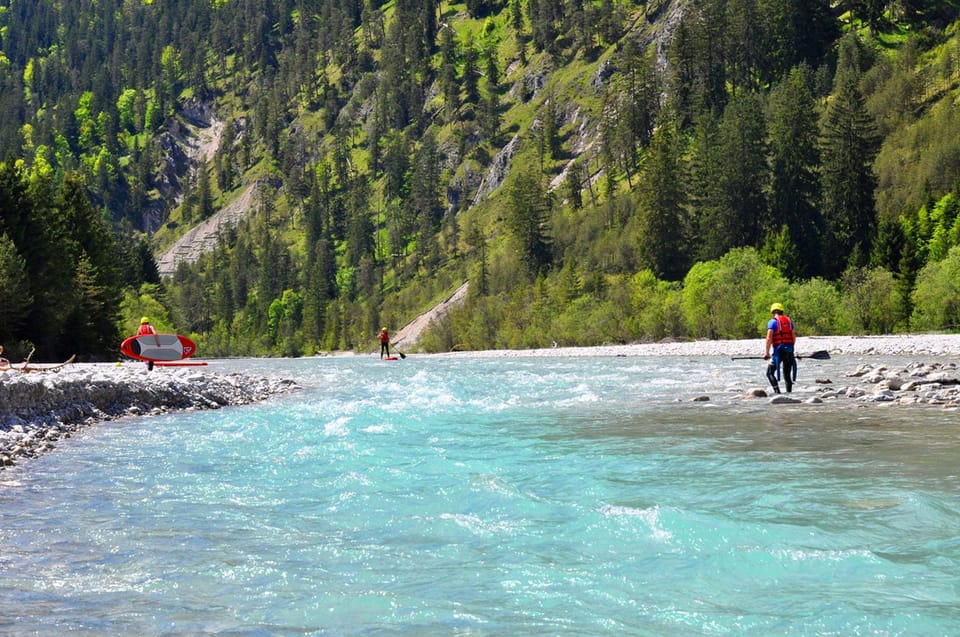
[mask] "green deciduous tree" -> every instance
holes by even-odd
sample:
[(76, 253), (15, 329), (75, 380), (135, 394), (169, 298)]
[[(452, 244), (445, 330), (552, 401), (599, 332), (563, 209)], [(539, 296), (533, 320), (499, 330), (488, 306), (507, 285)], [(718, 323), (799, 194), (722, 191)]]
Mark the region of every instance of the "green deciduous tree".
[(916, 286), (912, 294), (913, 313), (911, 317), (911, 325), (914, 329), (927, 330), (955, 329), (960, 323), (960, 245), (951, 248), (944, 260), (927, 263), (921, 270), (917, 277)]
[(787, 287), (785, 281), (775, 269), (763, 263), (755, 249), (747, 247), (734, 249), (717, 261), (700, 262), (694, 265), (684, 279), (683, 292), (683, 310), (688, 333), (697, 337), (732, 339), (750, 338), (762, 335), (771, 298), (782, 299)]
[(760, 252), (764, 262), (776, 268), (789, 279), (797, 280), (801, 277), (797, 274), (803, 270), (801, 259), (796, 245), (791, 238), (788, 226), (783, 225), (779, 232), (769, 231)]
[(891, 272), (880, 268), (850, 267), (842, 276), (843, 305), (854, 330), (875, 334), (891, 333), (896, 325), (907, 318), (901, 314), (904, 304), (899, 297), (900, 291)]
[(793, 285), (789, 291), (788, 312), (796, 327), (800, 336), (813, 335), (825, 335), (843, 333), (851, 327), (852, 323), (846, 313), (841, 293), (836, 284), (818, 276)]
[(679, 337), (685, 333), (683, 321), (681, 287), (679, 283), (659, 280), (651, 270), (643, 270), (632, 277), (629, 283), (632, 315), (636, 317), (636, 337), (657, 340), (668, 336)]

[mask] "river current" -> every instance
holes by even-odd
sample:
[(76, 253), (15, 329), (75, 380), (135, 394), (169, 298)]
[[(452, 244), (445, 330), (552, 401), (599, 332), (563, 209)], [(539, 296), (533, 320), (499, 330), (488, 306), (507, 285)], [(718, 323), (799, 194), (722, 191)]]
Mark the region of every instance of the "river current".
[[(114, 420), (89, 427), (44, 456), (0, 473), (0, 634), (12, 636), (125, 635), (334, 636), (859, 635), (960, 635), (960, 415), (934, 407), (893, 407), (855, 402), (781, 405), (741, 397), (747, 388), (764, 386), (763, 363), (717, 357), (410, 357), (393, 363), (366, 356), (290, 360), (214, 361), (208, 369), (293, 378), (303, 389), (254, 406)], [(829, 361), (802, 361), (796, 396), (811, 396), (824, 378), (840, 384), (859, 361), (837, 356)]]

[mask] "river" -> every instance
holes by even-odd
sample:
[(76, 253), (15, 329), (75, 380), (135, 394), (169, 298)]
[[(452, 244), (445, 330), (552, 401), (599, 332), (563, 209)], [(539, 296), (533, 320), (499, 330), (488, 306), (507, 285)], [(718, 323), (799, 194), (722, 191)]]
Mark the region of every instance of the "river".
[[(295, 378), (302, 390), (251, 406), (115, 420), (88, 427), (50, 453), (0, 474), (0, 635), (228, 635), (233, 636), (520, 635), (960, 635), (960, 423), (956, 412), (930, 407), (887, 407), (856, 402), (782, 405), (742, 397), (747, 388), (765, 386), (762, 362), (705, 357), (436, 357), (414, 355), (388, 363), (368, 356), (214, 362), (209, 369)], [(797, 397), (813, 396), (826, 378), (838, 384), (857, 361), (836, 356), (830, 361), (801, 361)]]

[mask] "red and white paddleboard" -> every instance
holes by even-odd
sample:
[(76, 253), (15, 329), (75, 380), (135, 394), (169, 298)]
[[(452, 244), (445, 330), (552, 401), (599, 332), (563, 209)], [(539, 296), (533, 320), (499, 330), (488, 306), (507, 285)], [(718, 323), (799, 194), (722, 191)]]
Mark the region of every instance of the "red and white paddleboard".
[(131, 358), (146, 361), (177, 361), (185, 359), (193, 355), (197, 349), (194, 342), (185, 336), (174, 334), (147, 334), (127, 338), (122, 342), (120, 348), (122, 353)]
[(170, 361), (166, 362), (162, 361), (155, 362), (155, 366), (166, 367), (172, 367), (195, 366), (207, 366), (209, 362), (205, 361)]

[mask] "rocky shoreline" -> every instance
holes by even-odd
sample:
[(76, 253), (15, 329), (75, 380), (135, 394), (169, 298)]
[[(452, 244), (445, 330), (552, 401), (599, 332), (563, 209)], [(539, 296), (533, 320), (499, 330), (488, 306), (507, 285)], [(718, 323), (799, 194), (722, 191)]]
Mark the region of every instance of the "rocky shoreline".
[[(960, 334), (898, 334), (877, 336), (818, 336), (798, 338), (797, 351), (800, 356), (823, 350), (835, 357), (857, 357), (857, 366), (844, 374), (848, 381), (820, 380), (817, 392), (812, 396), (797, 394), (771, 395), (769, 386), (753, 388), (743, 395), (744, 399), (767, 398), (771, 404), (827, 403), (851, 401), (855, 404), (932, 405), (952, 409), (960, 407)], [(764, 352), (764, 339), (669, 341), (596, 346), (592, 347), (558, 347), (533, 350), (492, 350), (480, 352), (459, 352), (436, 355), (443, 357), (494, 357), (632, 356), (739, 357), (761, 356)], [(922, 362), (896, 365), (873, 362), (879, 360), (905, 357)], [(699, 402), (709, 402), (710, 396), (700, 395), (692, 400)]]
[[(741, 340), (668, 341), (602, 345), (593, 347), (557, 347), (531, 350), (489, 350), (477, 352), (457, 352), (434, 355), (445, 357), (523, 357), (584, 356), (741, 356), (762, 355), (764, 351), (764, 339), (758, 338)], [(833, 355), (865, 355), (933, 357), (953, 357), (960, 361), (960, 334), (899, 334), (876, 336), (799, 336), (797, 343), (797, 351), (800, 355), (819, 350), (827, 350)]]
[[(883, 365), (861, 364), (854, 370), (846, 374), (847, 378), (857, 379), (836, 386), (830, 381), (817, 381), (822, 384), (816, 395), (803, 399), (790, 394), (776, 394), (768, 400), (772, 404), (796, 404), (803, 403), (818, 404), (830, 401), (852, 400), (862, 404), (877, 403), (904, 405), (931, 405), (953, 410), (960, 409), (960, 367), (954, 362), (919, 363), (915, 362), (902, 367), (891, 368)], [(758, 389), (749, 393), (749, 397), (764, 398), (768, 396), (767, 390)]]
[[(14, 369), (0, 372), (0, 469), (54, 448), (57, 441), (92, 423), (125, 416), (155, 415), (177, 410), (215, 409), (226, 406), (250, 404), (298, 388), (294, 381), (266, 378), (238, 373), (221, 373), (193, 368), (167, 368), (148, 372), (143, 365), (71, 364), (58, 371), (24, 373)], [(927, 361), (898, 365), (859, 359), (856, 367), (845, 374), (849, 381), (832, 382), (824, 379), (814, 395), (785, 394), (769, 396), (769, 388), (749, 390), (743, 399), (767, 398), (771, 404), (852, 402), (856, 404), (931, 405), (960, 410), (960, 334), (942, 335), (937, 334), (854, 337), (800, 337), (797, 347), (799, 353), (827, 350), (832, 356), (909, 357)], [(762, 356), (762, 339), (735, 341), (705, 341), (642, 343), (581, 348), (553, 348), (538, 350), (498, 350), (431, 355), (440, 357), (601, 356)], [(707, 395), (694, 400), (710, 400)]]
[(0, 373), (0, 469), (53, 449), (57, 441), (71, 435), (89, 424), (125, 416), (155, 415), (178, 410), (215, 409), (230, 405), (241, 405), (262, 401), (273, 395), (293, 391), (297, 386), (292, 381), (265, 378), (236, 373), (224, 374), (184, 369), (168, 369), (149, 372), (141, 365), (114, 366), (110, 365), (74, 364), (55, 372), (25, 373), (13, 370)]

